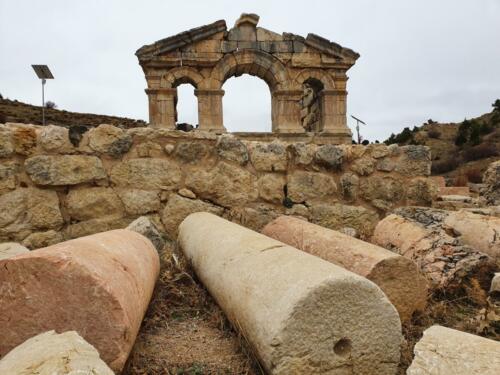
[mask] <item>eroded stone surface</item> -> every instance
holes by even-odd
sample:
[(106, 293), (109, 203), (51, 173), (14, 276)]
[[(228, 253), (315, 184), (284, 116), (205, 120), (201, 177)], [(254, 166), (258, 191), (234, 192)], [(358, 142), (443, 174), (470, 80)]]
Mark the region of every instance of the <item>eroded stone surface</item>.
[[(137, 233), (126, 230), (116, 230), (65, 242), (0, 261), (0, 284), (4, 286), (0, 291), (0, 328), (2, 335), (0, 342), (0, 357), (31, 337), (48, 330), (65, 331), (74, 330), (98, 350), (105, 362), (115, 371), (121, 371), (131, 349), (148, 305), (159, 270), (158, 254), (149, 240)], [(18, 287), (22, 282), (23, 288)]]
[(25, 160), (25, 170), (34, 183), (40, 185), (74, 185), (85, 182), (91, 182), (96, 180), (103, 179), (107, 177), (102, 165), (101, 160), (94, 156), (72, 155), (59, 155), (55, 156), (49, 155), (38, 155)]
[(426, 305), (427, 297), (427, 281), (420, 273), (415, 263), (408, 259), (375, 245), (351, 237), (342, 233), (332, 230), (292, 217), (281, 216), (265, 226), (262, 233), (270, 237), (340, 266), (372, 281), (380, 287), (398, 311), (400, 317), (403, 322), (409, 321), (415, 311), (423, 311)]
[(118, 194), (124, 205), (126, 213), (130, 215), (140, 215), (149, 213), (159, 211), (161, 207), (160, 196), (159, 191), (155, 190), (129, 189), (118, 189)]
[(216, 146), (217, 154), (222, 158), (239, 163), (240, 165), (244, 165), (248, 162), (249, 158), (248, 151), (246, 145), (242, 141), (230, 134), (224, 134), (219, 137)]
[(74, 219), (83, 221), (113, 215), (118, 216), (123, 216), (124, 212), (124, 207), (122, 202), (113, 189), (102, 187), (91, 187), (89, 188), (82, 188), (71, 190), (67, 196), (66, 200), (66, 204), (70, 217)]
[(135, 220), (127, 226), (128, 230), (134, 231), (148, 238), (155, 247), (158, 252), (162, 251), (165, 244), (165, 242), (161, 234), (155, 224), (146, 216), (142, 216)]
[(361, 277), (323, 260), (300, 251), (270, 238), (207, 213), (196, 213), (187, 217), (179, 226), (179, 241), (182, 249), (192, 264), (198, 276), (231, 320), (251, 344), (265, 369), (269, 374), (343, 374), (346, 368), (357, 375), (395, 374), (399, 363), (401, 335), (401, 325), (396, 311), (376, 285)]
[(332, 177), (321, 173), (304, 171), (296, 171), (287, 176), (288, 180), (287, 185), (287, 195), (293, 202), (300, 203), (310, 199), (321, 198), (336, 193), (337, 189), (336, 183)]
[(500, 161), (497, 161), (490, 164), (484, 174), (483, 178), (483, 182), (486, 186), (484, 194), (488, 201), (492, 205), (500, 205)]
[(251, 143), (250, 155), (251, 161), (256, 170), (269, 172), (278, 171), (285, 171), (287, 168), (287, 154), (285, 145), (278, 142), (273, 142), (268, 144), (256, 143)]
[(310, 209), (311, 215), (311, 221), (314, 223), (330, 229), (339, 230), (344, 227), (351, 227), (355, 229), (363, 239), (368, 238), (372, 233), (379, 219), (377, 213), (360, 206), (353, 206), (337, 203), (332, 205), (326, 204), (318, 204), (312, 205)]
[(424, 331), (423, 337), (416, 345), (414, 349), (415, 357), (411, 365), (407, 371), (407, 375), (497, 375), (500, 368), (500, 343), (496, 341), (441, 326), (435, 325)]
[(27, 340), (8, 353), (5, 357), (0, 360), (0, 374), (27, 375), (32, 374), (43, 375), (66, 374), (73, 375), (82, 374), (105, 375), (114, 375), (114, 372), (100, 359), (99, 354), (95, 348), (84, 340), (76, 331), (70, 331), (58, 334), (54, 331), (49, 331), (40, 334)]
[(9, 242), (5, 243), (0, 243), (0, 260), (10, 258), (19, 254), (21, 254), (29, 252), (29, 249), (17, 243), (12, 242)]
[(132, 138), (126, 131), (114, 126), (106, 124), (102, 124), (97, 127), (90, 130), (88, 135), (89, 137), (89, 147), (93, 150), (116, 158), (127, 152), (130, 148), (132, 144)]
[(157, 190), (163, 189), (170, 190), (177, 186), (181, 178), (181, 171), (179, 166), (168, 160), (162, 159), (140, 158), (130, 159), (115, 166), (111, 172), (111, 181), (118, 186), (122, 187), (126, 186), (131, 188)]
[(222, 215), (223, 209), (212, 204), (199, 200), (186, 198), (172, 193), (162, 213), (162, 222), (169, 237), (173, 239), (177, 238), (177, 232), (179, 224), (190, 214), (196, 212), (210, 212), (218, 215)]

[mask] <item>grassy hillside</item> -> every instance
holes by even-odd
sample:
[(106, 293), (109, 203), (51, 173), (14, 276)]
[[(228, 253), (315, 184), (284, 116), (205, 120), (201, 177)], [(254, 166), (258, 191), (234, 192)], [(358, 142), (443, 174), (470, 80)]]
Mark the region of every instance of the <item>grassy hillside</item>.
[(431, 120), (419, 127), (407, 128), (397, 135), (393, 134), (384, 142), (388, 144), (416, 144), (430, 146), (432, 154), (432, 173), (436, 175), (446, 175), (462, 181), (456, 182), (481, 182), (481, 177), (488, 164), (500, 157), (500, 100), (497, 99), (493, 105), (493, 111), (479, 117), (458, 123), (438, 123)]
[[(45, 112), (46, 124), (52, 124), (66, 127), (72, 125), (84, 125), (90, 127), (94, 127), (104, 123), (126, 128), (141, 127), (147, 124), (143, 121), (120, 117), (101, 115), (72, 112), (51, 108), (46, 108)], [(31, 105), (14, 100), (4, 99), (0, 98), (0, 123), (12, 122), (36, 124), (42, 124), (42, 107)]]

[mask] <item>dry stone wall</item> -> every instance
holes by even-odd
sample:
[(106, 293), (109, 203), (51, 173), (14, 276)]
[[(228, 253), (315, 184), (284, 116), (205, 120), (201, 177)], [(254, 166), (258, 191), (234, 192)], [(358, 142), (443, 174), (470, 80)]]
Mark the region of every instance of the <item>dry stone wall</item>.
[(378, 221), (388, 210), (407, 204), (430, 205), (436, 189), (427, 177), (430, 171), (430, 151), (425, 146), (345, 145), (318, 145), (310, 143), (262, 142), (241, 140), (230, 134), (219, 135), (200, 131), (186, 132), (155, 128), (138, 128), (125, 130), (109, 125), (102, 125), (70, 140), (69, 129), (51, 125), (44, 127), (40, 126), (8, 123), (0, 126), (0, 242), (17, 241), (30, 248), (43, 247), (68, 239), (112, 229), (125, 227), (139, 216), (147, 215), (171, 240), (176, 238), (178, 225), (188, 214), (198, 211), (208, 211), (257, 230), (282, 213), (301, 216), (313, 222), (333, 229), (354, 228), (362, 238), (369, 236)]

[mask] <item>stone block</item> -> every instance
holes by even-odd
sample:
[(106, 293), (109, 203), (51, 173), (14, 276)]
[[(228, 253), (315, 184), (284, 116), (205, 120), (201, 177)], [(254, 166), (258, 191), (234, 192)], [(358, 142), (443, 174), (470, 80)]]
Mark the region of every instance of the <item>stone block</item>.
[(126, 187), (151, 190), (172, 190), (176, 188), (180, 182), (181, 178), (181, 170), (178, 165), (171, 161), (163, 159), (144, 158), (128, 159), (115, 166), (111, 171), (110, 177), (112, 182), (119, 187)]
[(337, 190), (337, 187), (333, 178), (323, 173), (315, 172), (301, 171), (297, 170), (287, 176), (287, 195), (293, 202), (298, 203), (316, 199), (321, 199), (327, 196), (335, 194)]
[(17, 243), (12, 242), (9, 242), (5, 243), (0, 243), (0, 260), (7, 259), (15, 256), (21, 254), (29, 252), (29, 249)]
[(27, 174), (35, 184), (48, 186), (69, 185), (74, 185), (86, 182), (91, 182), (107, 178), (107, 175), (103, 167), (100, 159), (94, 156), (72, 155), (39, 155), (26, 159), (25, 164), (25, 169)]
[(90, 130), (88, 134), (89, 138), (89, 147), (93, 150), (112, 157), (117, 158), (128, 151), (132, 144), (132, 138), (126, 131), (114, 126), (106, 124), (102, 124), (97, 127)]
[(73, 152), (75, 148), (70, 141), (69, 136), (69, 131), (66, 127), (51, 125), (46, 125), (41, 131), (38, 138), (38, 142), (42, 149), (45, 151), (57, 153), (68, 153)]
[(159, 211), (161, 206), (160, 197), (160, 192), (156, 190), (128, 189), (118, 189), (117, 191), (118, 195), (123, 203), (126, 213), (130, 215), (141, 215), (157, 211)]
[(250, 150), (250, 157), (252, 164), (257, 171), (266, 171), (270, 172), (275, 171), (286, 171), (288, 162), (286, 148), (284, 144), (276, 142), (270, 143), (252, 143)]
[(424, 331), (423, 337), (415, 346), (414, 350), (415, 356), (413, 362), (407, 371), (407, 375), (497, 375), (500, 368), (500, 343), (496, 341), (445, 327), (435, 325)]
[(112, 215), (119, 217), (124, 216), (124, 205), (113, 189), (104, 187), (91, 187), (87, 188), (79, 188), (70, 190), (66, 198), (66, 205), (67, 211), (72, 219), (81, 221), (100, 218), (101, 217)]
[(5, 357), (0, 360), (0, 374), (35, 374), (40, 375), (73, 374), (114, 375), (114, 373), (100, 358), (97, 350), (83, 339), (76, 331), (70, 331), (59, 334), (52, 330), (47, 332), (41, 333), (27, 340), (9, 352)]

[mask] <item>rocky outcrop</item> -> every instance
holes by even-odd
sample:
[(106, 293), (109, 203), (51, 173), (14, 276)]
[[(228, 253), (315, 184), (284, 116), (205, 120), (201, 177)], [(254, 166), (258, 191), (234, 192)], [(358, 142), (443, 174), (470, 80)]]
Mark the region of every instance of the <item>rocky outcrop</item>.
[(294, 217), (281, 216), (265, 226), (261, 233), (277, 240), (333, 263), (368, 279), (378, 285), (396, 308), (403, 322), (409, 321), (415, 311), (423, 311), (427, 303), (427, 281), (421, 274), (416, 264), (407, 258), (403, 257), (378, 246), (353, 238), (345, 234), (322, 227)]
[(150, 299), (159, 270), (158, 253), (148, 239), (137, 233), (127, 230), (115, 230), (65, 242), (0, 261), (0, 329), (2, 336), (0, 343), (0, 357), (34, 335), (50, 330), (61, 332), (74, 330), (98, 350), (105, 362), (115, 371), (121, 371), (131, 349)]
[(252, 346), (266, 371), (271, 374), (325, 374), (344, 374), (346, 370), (360, 375), (377, 374), (396, 374), (400, 355), (401, 327), (397, 312), (379, 288), (371, 282), (340, 267), (305, 253), (265, 236), (207, 213), (196, 213), (187, 217), (179, 226), (179, 244), (201, 280), (235, 326)]
[(38, 335), (27, 340), (6, 354), (0, 361), (0, 374), (13, 374), (24, 375), (32, 374), (43, 375), (66, 374), (76, 374), (111, 375), (115, 373), (100, 358), (96, 349), (82, 338), (76, 331), (70, 331), (59, 334), (52, 330)]
[(414, 349), (415, 357), (411, 365), (407, 371), (407, 375), (497, 375), (500, 368), (500, 343), (489, 339), (463, 332), (441, 326), (435, 325), (425, 331), (423, 337), (416, 345)]

